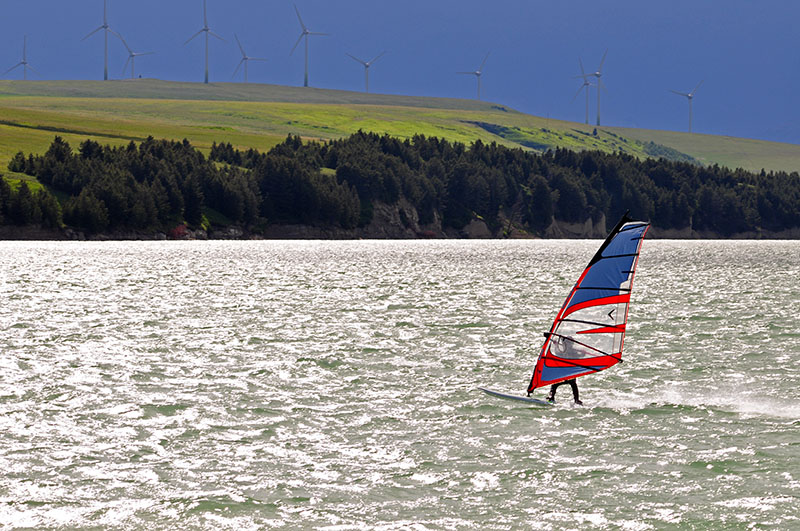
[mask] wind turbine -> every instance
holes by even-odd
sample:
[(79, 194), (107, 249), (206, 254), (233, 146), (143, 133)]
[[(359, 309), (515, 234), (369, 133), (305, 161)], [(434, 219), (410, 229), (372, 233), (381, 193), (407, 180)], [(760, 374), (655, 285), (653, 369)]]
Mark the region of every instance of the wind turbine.
[(23, 80), (27, 80), (27, 73), (28, 67), (35, 72), (37, 71), (28, 63), (26, 56), (26, 45), (27, 37), (25, 34), (23, 44), (23, 55), (21, 61), (10, 68), (1, 75), (4, 76), (18, 67), (21, 66), (23, 67)]
[(586, 95), (586, 107), (585, 122), (588, 126), (589, 120), (589, 87), (594, 86), (589, 82), (588, 78), (591, 77), (591, 74), (586, 74), (583, 67), (581, 59), (579, 57), (579, 63), (581, 71), (581, 75), (574, 77), (578, 78), (582, 78), (583, 82), (581, 86), (575, 95), (572, 99), (573, 103), (581, 91), (585, 89)]
[(115, 31), (111, 29), (107, 22), (107, 0), (104, 0), (104, 5), (103, 24), (81, 39), (83, 41), (97, 32), (104, 29), (104, 80), (108, 80), (108, 33), (111, 33), (117, 36), (119, 36)]
[(386, 52), (384, 51), (369, 61), (364, 61), (348, 53), (345, 54), (361, 64), (365, 67), (365, 92), (369, 94), (369, 70), (370, 66), (376, 62), (379, 58), (383, 56)]
[(475, 71), (469, 72), (456, 72), (459, 74), (475, 75), (477, 79), (477, 99), (480, 100), (481, 98), (481, 76), (483, 67), (487, 59), (488, 59), (489, 53), (487, 53), (479, 68)]
[(698, 89), (702, 84), (704, 80), (701, 80), (697, 85), (692, 91), (688, 93), (684, 93), (672, 90), (670, 92), (687, 98), (689, 106), (689, 123), (688, 132), (692, 134), (692, 101), (695, 94)]
[(211, 30), (208, 25), (207, 18), (206, 0), (203, 0), (204, 22), (204, 26), (184, 43), (184, 46), (196, 37), (202, 33), (205, 33), (205, 72), (204, 83), (208, 84), (208, 69), (209, 38), (209, 34), (225, 42), (225, 40)]
[(290, 54), (291, 56), (302, 39), (305, 38), (305, 64), (304, 83), (304, 87), (308, 87), (308, 36), (311, 35), (327, 36), (327, 33), (312, 32), (307, 28), (303, 22), (296, 4), (294, 4), (295, 10), (302, 29), (302, 31)]
[(148, 55), (154, 54), (156, 52), (134, 52), (129, 46), (125, 40), (121, 35), (118, 35), (128, 52), (128, 58), (122, 70), (123, 75), (125, 71), (129, 62), (130, 62), (131, 66), (131, 79), (135, 79), (135, 58), (139, 56)]
[(242, 58), (235, 70), (232, 76), (232, 78), (235, 76), (242, 64), (244, 64), (244, 82), (248, 84), (248, 63), (250, 60), (259, 61), (266, 61), (266, 59), (262, 58), (248, 57), (245, 51), (239, 40), (237, 35), (235, 33), (235, 38), (238, 45), (242, 54)]
[(603, 63), (604, 63), (608, 50), (608, 48), (604, 54), (598, 67), (596, 71), (587, 75), (589, 76), (596, 77), (597, 81), (597, 125), (600, 126), (600, 95), (601, 89), (605, 90), (605, 86), (601, 80)]

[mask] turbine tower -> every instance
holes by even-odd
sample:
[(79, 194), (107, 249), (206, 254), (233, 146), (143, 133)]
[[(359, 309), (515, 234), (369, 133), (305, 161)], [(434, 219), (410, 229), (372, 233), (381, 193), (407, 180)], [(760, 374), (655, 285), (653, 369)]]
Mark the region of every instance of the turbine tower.
[(118, 35), (125, 47), (128, 52), (128, 58), (122, 70), (123, 76), (129, 62), (130, 62), (131, 66), (131, 79), (135, 79), (135, 58), (139, 56), (148, 55), (154, 54), (156, 52), (134, 52), (129, 46), (125, 40), (121, 35)]
[(469, 72), (456, 72), (459, 74), (475, 75), (477, 79), (477, 99), (481, 101), (481, 76), (483, 67), (487, 59), (488, 59), (489, 53), (487, 53), (479, 68), (475, 71)]
[(236, 34), (235, 33), (235, 38), (241, 52), (242, 56), (241, 60), (237, 66), (231, 78), (235, 77), (235, 76), (242, 64), (244, 64), (244, 82), (248, 84), (248, 62), (252, 60), (255, 61), (267, 61), (263, 58), (248, 57), (243, 47)]
[(578, 95), (585, 89), (586, 95), (586, 101), (585, 122), (588, 126), (589, 120), (589, 87), (594, 86), (588, 79), (592, 74), (586, 74), (584, 69), (582, 63), (581, 59), (579, 57), (579, 63), (581, 71), (581, 75), (574, 77), (578, 78), (582, 78), (583, 82), (577, 93), (575, 95), (572, 100), (574, 102)]
[(302, 31), (290, 54), (291, 56), (302, 39), (305, 38), (305, 60), (304, 83), (304, 87), (308, 87), (308, 36), (311, 35), (327, 36), (327, 33), (312, 32), (307, 28), (303, 22), (296, 4), (294, 4), (295, 10), (302, 29)]
[(379, 58), (383, 56), (386, 52), (384, 51), (369, 61), (364, 61), (348, 53), (345, 55), (347, 55), (356, 61), (362, 64), (365, 68), (365, 92), (369, 94), (369, 70), (370, 66), (376, 62)]
[(698, 89), (702, 84), (704, 80), (701, 80), (697, 85), (691, 92), (687, 93), (680, 92), (672, 90), (670, 92), (687, 98), (689, 106), (689, 122), (688, 131), (691, 135), (692, 131), (692, 101), (695, 94)]
[(202, 33), (205, 33), (205, 72), (204, 83), (208, 85), (208, 74), (209, 68), (208, 68), (209, 38), (209, 34), (223, 41), (225, 40), (211, 30), (208, 25), (207, 18), (206, 0), (203, 0), (204, 22), (204, 26), (184, 43), (184, 46), (196, 37)]
[(598, 67), (596, 71), (587, 75), (589, 76), (596, 77), (597, 83), (597, 125), (600, 126), (600, 95), (601, 89), (605, 90), (605, 86), (601, 80), (603, 63), (604, 63), (608, 50), (608, 48), (604, 54)]
[(4, 72), (1, 76), (4, 76), (20, 66), (24, 67), (23, 68), (23, 80), (27, 80), (27, 73), (28, 67), (35, 72), (37, 71), (28, 63), (27, 58), (26, 50), (27, 44), (27, 36), (25, 34), (23, 44), (23, 51), (22, 60)]
[(117, 36), (119, 36), (115, 31), (110, 28), (107, 21), (107, 0), (104, 0), (104, 5), (103, 24), (84, 37), (81, 41), (85, 40), (100, 30), (104, 30), (104, 80), (108, 80), (108, 34), (111, 33)]

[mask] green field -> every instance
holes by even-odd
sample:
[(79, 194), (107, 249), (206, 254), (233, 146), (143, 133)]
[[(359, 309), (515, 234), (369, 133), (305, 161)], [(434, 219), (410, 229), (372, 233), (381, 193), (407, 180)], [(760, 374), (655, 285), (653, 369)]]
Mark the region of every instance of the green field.
[(536, 117), (518, 112), (498, 104), (470, 100), (381, 95), (321, 89), (234, 83), (209, 84), (168, 82), (155, 80), (133, 80), (125, 81), (64, 81), (42, 82), (0, 81), (0, 171), (7, 173), (7, 162), (18, 151), (42, 153), (57, 134), (75, 146), (88, 137), (115, 146), (150, 136), (180, 140), (186, 138), (205, 151), (215, 142), (229, 142), (239, 148), (269, 149), (291, 132), (310, 139), (329, 139), (343, 137), (361, 129), (406, 138), (419, 134), (468, 143), (477, 140), (540, 150), (556, 147), (626, 152), (638, 156), (665, 154), (671, 158), (757, 170), (800, 170), (800, 146), (746, 139), (662, 131), (607, 127), (596, 128), (582, 124)]

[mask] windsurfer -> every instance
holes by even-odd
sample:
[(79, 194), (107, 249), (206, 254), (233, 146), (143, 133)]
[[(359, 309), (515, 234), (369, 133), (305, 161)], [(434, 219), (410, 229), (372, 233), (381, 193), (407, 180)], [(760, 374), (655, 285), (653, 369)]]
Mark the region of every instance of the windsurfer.
[(582, 402), (579, 398), (579, 393), (577, 383), (575, 378), (567, 380), (552, 385), (549, 393), (546, 399), (548, 402), (555, 403), (555, 395), (557, 388), (561, 385), (565, 384), (569, 384), (572, 390), (574, 399), (574, 403), (578, 405), (582, 405)]

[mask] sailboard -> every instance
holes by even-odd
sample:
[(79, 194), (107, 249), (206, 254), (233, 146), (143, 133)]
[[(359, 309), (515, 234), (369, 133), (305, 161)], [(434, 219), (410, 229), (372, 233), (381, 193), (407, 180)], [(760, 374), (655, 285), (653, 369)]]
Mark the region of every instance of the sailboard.
[(552, 405), (552, 403), (541, 399), (517, 395), (503, 393), (485, 388), (478, 388), (488, 395), (498, 398), (531, 404), (533, 405), (546, 406)]
[[(633, 220), (626, 213), (611, 231), (572, 288), (552, 324), (539, 353), (527, 391), (528, 397), (517, 397), (521, 399), (536, 400), (528, 398), (535, 389), (605, 370), (621, 362), (633, 281), (643, 240), (651, 224)], [(512, 395), (481, 389), (491, 395), (506, 398)]]

